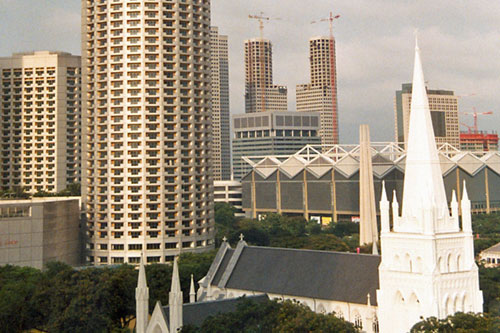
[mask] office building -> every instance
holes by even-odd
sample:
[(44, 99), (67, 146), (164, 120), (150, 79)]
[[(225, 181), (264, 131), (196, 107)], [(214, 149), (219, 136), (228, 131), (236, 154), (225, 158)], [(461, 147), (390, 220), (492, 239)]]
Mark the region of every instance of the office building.
[(82, 9), (83, 89), (83, 140), (84, 146), (82, 195), (85, 206), (89, 241), (88, 261), (96, 265), (126, 263), (138, 264), (142, 253), (148, 263), (170, 261), (182, 251), (204, 251), (213, 247), (214, 230), (210, 140), (210, 0), (121, 1), (117, 2), (85, 0)]
[(271, 111), (287, 111), (287, 87), (273, 84), (272, 53), (272, 45), (270, 41), (266, 39), (255, 38), (245, 41), (245, 112), (249, 113)]
[(319, 136), (319, 121), (320, 115), (316, 113), (302, 114), (304, 113), (278, 111), (280, 112), (268, 112), (256, 114), (243, 114), (233, 116), (234, 125), (233, 152), (233, 171), (235, 180), (239, 180), (252, 170), (252, 166), (246, 157), (264, 155), (283, 155), (292, 154), (305, 146), (309, 144), (318, 144), (322, 141)]
[(58, 261), (74, 266), (79, 265), (81, 261), (80, 224), (80, 197), (52, 197), (50, 198), (35, 198), (28, 200), (0, 200), (0, 266), (8, 264), (12, 265), (27, 266), (42, 269), (47, 262)]
[(460, 150), (465, 151), (498, 151), (498, 134), (494, 132), (489, 133), (484, 131), (471, 131), (467, 132), (460, 132)]
[(235, 211), (235, 217), (244, 217), (245, 215), (242, 209), (242, 191), (241, 182), (233, 180), (227, 181), (214, 181), (214, 203), (226, 203), (230, 204), (234, 207)]
[(229, 77), (228, 54), (228, 37), (225, 35), (220, 35), (217, 27), (211, 27), (210, 52), (211, 66), (210, 64), (211, 92), (212, 120), (212, 167), (214, 180), (231, 180), (231, 154), (230, 131), (230, 115), (229, 92)]
[(328, 37), (316, 37), (309, 40), (311, 83), (307, 84), (297, 85), (296, 90), (297, 111), (302, 112), (319, 112), (321, 116), (320, 129), (320, 134), (323, 145), (330, 145), (339, 143), (338, 130), (338, 114), (337, 91), (336, 57), (335, 50), (335, 40)]
[(80, 182), (81, 150), (81, 58), (67, 53), (59, 52), (37, 51), (39, 52), (20, 53), (0, 58), (0, 111), (2, 125), (0, 131), (1, 142), (0, 147), (0, 188), (4, 190), (20, 187), (31, 193), (44, 191), (53, 193), (63, 190), (70, 184)]
[[(428, 96), (431, 115), (436, 141), (438, 147), (446, 143), (458, 149), (460, 148), (460, 137), (458, 107), (458, 96), (455, 96), (453, 91), (443, 90), (433, 90), (427, 89)], [(407, 83), (402, 85), (402, 89), (396, 92), (394, 108), (395, 112), (395, 141), (406, 144), (409, 126), (412, 84)]]

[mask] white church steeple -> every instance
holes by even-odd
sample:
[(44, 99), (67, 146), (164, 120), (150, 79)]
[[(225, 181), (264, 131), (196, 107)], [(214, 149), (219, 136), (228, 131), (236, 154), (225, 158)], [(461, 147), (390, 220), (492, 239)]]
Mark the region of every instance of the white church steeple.
[(433, 317), (443, 318), (456, 312), (482, 312), (482, 294), (479, 288), (478, 270), (474, 260), (470, 204), (464, 184), (464, 197), (461, 202), (462, 214), (462, 231), (459, 226), (458, 205), (454, 194), (452, 195), (450, 215), (432, 124), (418, 43), (416, 43), (409, 129), (401, 217), (395, 191), (393, 197), (393, 228), (390, 230), (389, 208), (384, 185), (380, 205), (382, 230), (381, 235), (381, 245), (382, 259), (379, 268), (379, 287), (377, 298), (381, 332), (407, 332), (422, 317)]
[(171, 289), (169, 295), (169, 332), (176, 332), (182, 327), (183, 323), (183, 294), (181, 290), (179, 274), (178, 267), (178, 258), (176, 257), (174, 261), (171, 285)]
[(147, 283), (144, 264), (142, 255), (141, 255), (139, 270), (137, 287), (136, 288), (136, 333), (145, 333), (148, 323), (148, 318), (149, 314), (148, 310), (149, 300), (149, 289)]

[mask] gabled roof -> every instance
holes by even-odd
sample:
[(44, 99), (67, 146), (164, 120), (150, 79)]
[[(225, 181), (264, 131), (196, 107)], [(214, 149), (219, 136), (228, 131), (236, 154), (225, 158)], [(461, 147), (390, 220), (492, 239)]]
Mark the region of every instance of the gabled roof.
[[(233, 298), (199, 302), (183, 304), (183, 325), (189, 325), (200, 326), (208, 317), (218, 315), (216, 314), (223, 313), (234, 312), (237, 308), (238, 303), (242, 302), (242, 297), (238, 298)], [(263, 302), (269, 299), (267, 295), (251, 295), (244, 298), (258, 302)], [(169, 324), (169, 307), (165, 305), (162, 309), (165, 321)]]
[(496, 253), (500, 252), (500, 243), (498, 243), (482, 251), (481, 253)]
[[(225, 256), (231, 256), (230, 259), (223, 258), (218, 266), (223, 272), (216, 271), (215, 276), (224, 276), (224, 279), (212, 280), (212, 285), (224, 288), (252, 291), (273, 294), (321, 299), (362, 304), (367, 304), (367, 294), (370, 294), (372, 304), (377, 304), (376, 291), (379, 286), (378, 267), (380, 263), (380, 256), (337, 252), (248, 246), (245, 242), (240, 242), (234, 252), (225, 251)], [(233, 264), (221, 264), (229, 261)]]

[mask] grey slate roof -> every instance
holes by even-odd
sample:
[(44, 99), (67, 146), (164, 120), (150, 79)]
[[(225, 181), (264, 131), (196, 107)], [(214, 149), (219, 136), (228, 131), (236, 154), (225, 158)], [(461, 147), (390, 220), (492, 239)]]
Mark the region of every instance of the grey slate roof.
[(500, 243), (498, 243), (490, 247), (485, 250), (482, 251), (482, 253), (491, 253), (500, 252)]
[[(218, 281), (213, 280), (212, 285), (228, 288), (276, 294), (329, 300), (362, 304), (367, 304), (367, 294), (370, 294), (371, 304), (377, 305), (376, 291), (379, 287), (379, 280), (378, 267), (381, 260), (379, 255), (370, 255), (335, 252), (249, 246), (244, 245), (239, 258), (234, 257), (236, 252), (227, 252), (221, 263), (237, 260), (234, 267), (220, 264), (215, 276), (223, 275), (219, 270), (229, 270), (224, 275), (230, 274), (224, 286)], [(229, 254), (233, 258), (224, 258)]]
[[(243, 298), (232, 298), (230, 299), (225, 299), (192, 303), (184, 304), (183, 307), (183, 325), (191, 325), (200, 326), (209, 316), (213, 316), (222, 313), (232, 312), (236, 310), (238, 304)], [(263, 302), (269, 299), (267, 295), (245, 296), (245, 298), (258, 302)], [(162, 307), (162, 308), (166, 322), (169, 324), (169, 307), (167, 306)]]

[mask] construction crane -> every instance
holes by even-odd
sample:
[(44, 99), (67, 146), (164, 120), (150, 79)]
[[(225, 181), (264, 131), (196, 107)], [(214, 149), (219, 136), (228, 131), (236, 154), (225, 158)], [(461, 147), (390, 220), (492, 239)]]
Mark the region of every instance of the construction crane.
[(477, 133), (478, 131), (478, 127), (477, 123), (478, 115), (489, 115), (493, 114), (493, 111), (481, 112), (477, 112), (474, 106), (473, 108), (473, 112), (460, 112), (463, 114), (468, 115), (472, 115), (473, 117), (473, 122), (474, 120), (473, 126), (465, 125), (467, 124), (461, 123), (461, 124), (467, 127), (469, 131), (470, 134), (471, 132), (471, 127), (474, 131), (474, 133)]
[(330, 51), (329, 57), (330, 63), (330, 80), (332, 103), (333, 131), (333, 135), (334, 143), (338, 143), (338, 124), (337, 117), (338, 119), (336, 104), (336, 91), (335, 76), (336, 74), (334, 68), (335, 68), (334, 49), (333, 24), (334, 20), (340, 18), (340, 15), (335, 15), (331, 11), (329, 17), (321, 19), (316, 21), (312, 21), (311, 24), (322, 22), (329, 22), (329, 29)]
[[(265, 61), (264, 48), (264, 32), (263, 34), (264, 26), (264, 21), (279, 20), (279, 18), (273, 18), (265, 16), (263, 12), (261, 12), (257, 15), (248, 15), (249, 19), (254, 19), (259, 22), (260, 38), (260, 48), (259, 52), (260, 70), (260, 79), (261, 99), (261, 103), (262, 111), (266, 111), (266, 99), (265, 92), (266, 94), (265, 83), (265, 75), (264, 77), (265, 68), (264, 59)], [(253, 68), (249, 63), (249, 67), (252, 72)], [(252, 79), (252, 75), (249, 75), (251, 81)], [(251, 60), (251, 55), (249, 57)]]

